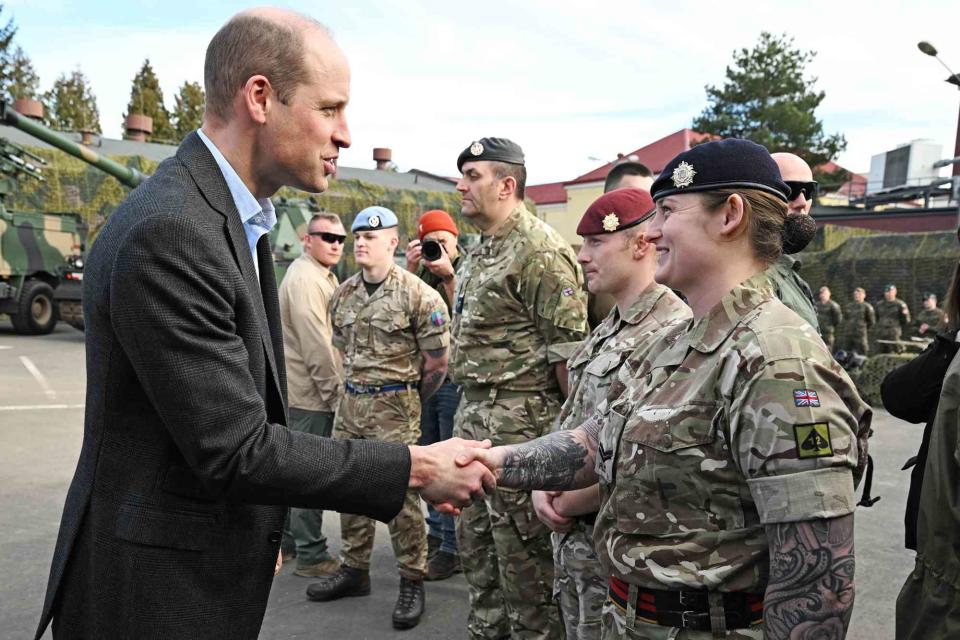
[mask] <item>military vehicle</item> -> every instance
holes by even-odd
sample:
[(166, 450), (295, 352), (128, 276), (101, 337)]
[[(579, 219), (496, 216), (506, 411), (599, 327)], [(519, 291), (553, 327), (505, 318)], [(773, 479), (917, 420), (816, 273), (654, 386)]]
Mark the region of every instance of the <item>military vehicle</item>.
[[(79, 329), (83, 328), (81, 297), (82, 283), (83, 250), (86, 238), (86, 228), (78, 214), (65, 213), (26, 214), (17, 211), (13, 216), (19, 231), (4, 244), (3, 255), (20, 258), (16, 264), (9, 261), (9, 274), (3, 270), (3, 258), (0, 256), (0, 276), (5, 275), (15, 283), (19, 278), (21, 285), (8, 284), (7, 292), (10, 296), (6, 305), (0, 304), (0, 312), (8, 313), (16, 330), (21, 333), (42, 334), (52, 332), (59, 318)], [(113, 176), (123, 184), (133, 188), (147, 178), (135, 169), (122, 166), (18, 113), (8, 103), (0, 101), (0, 120), (76, 157)], [(6, 141), (9, 146), (17, 148), (30, 159), (44, 163), (42, 159)], [(43, 237), (46, 242), (35, 242), (33, 237)], [(32, 234), (25, 231), (27, 227), (35, 230)], [(42, 179), (35, 167), (36, 178)], [(5, 178), (9, 174), (0, 168)], [(0, 289), (0, 301), (4, 293)]]
[(10, 196), (18, 190), (19, 181), (27, 179), (43, 181), (42, 170), (44, 160), (23, 148), (0, 137), (0, 313), (8, 314), (16, 331), (25, 334), (44, 334), (52, 331), (58, 320), (58, 310), (54, 300), (54, 292), (62, 275), (69, 266), (68, 258), (78, 258), (82, 243), (82, 219), (78, 214), (18, 211), (8, 207)]

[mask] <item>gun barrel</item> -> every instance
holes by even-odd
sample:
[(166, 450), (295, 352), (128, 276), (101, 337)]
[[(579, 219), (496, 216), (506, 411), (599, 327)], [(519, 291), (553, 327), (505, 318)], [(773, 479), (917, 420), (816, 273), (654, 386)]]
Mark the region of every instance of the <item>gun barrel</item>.
[(116, 178), (123, 184), (132, 188), (137, 186), (145, 180), (147, 176), (135, 169), (126, 167), (98, 154), (84, 145), (79, 144), (20, 114), (4, 101), (0, 101), (0, 120), (61, 150), (88, 163), (93, 165)]

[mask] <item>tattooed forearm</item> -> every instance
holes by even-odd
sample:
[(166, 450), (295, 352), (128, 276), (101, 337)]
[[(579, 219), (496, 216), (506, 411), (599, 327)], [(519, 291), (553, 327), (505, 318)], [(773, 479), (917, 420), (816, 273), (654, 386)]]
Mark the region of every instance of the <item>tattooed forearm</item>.
[(523, 444), (507, 447), (497, 484), (510, 488), (550, 490), (567, 490), (589, 486), (597, 481), (594, 463), (597, 447), (596, 432), (597, 426), (592, 421), (574, 430), (554, 433)]
[(445, 348), (421, 352), (424, 354), (419, 390), (421, 403), (426, 402), (442, 385), (446, 377), (447, 371), (447, 350)]
[(770, 553), (770, 578), (764, 601), (764, 636), (767, 640), (794, 639), (840, 640), (845, 637), (854, 601), (854, 571), (855, 567), (853, 513), (837, 518), (771, 525), (766, 526)]

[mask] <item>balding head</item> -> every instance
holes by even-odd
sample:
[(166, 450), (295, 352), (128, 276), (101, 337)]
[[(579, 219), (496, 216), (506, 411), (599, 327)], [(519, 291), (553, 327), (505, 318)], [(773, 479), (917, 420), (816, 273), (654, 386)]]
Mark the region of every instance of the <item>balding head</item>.
[(795, 154), (784, 152), (770, 154), (779, 168), (783, 180), (789, 184), (794, 192), (788, 206), (790, 214), (809, 214), (813, 201), (813, 194), (809, 188), (805, 194), (794, 187), (797, 185), (790, 183), (804, 183), (809, 184), (813, 182), (813, 175), (810, 166), (800, 157)]
[(230, 19), (214, 36), (207, 48), (204, 69), (207, 115), (226, 121), (231, 118), (233, 101), (237, 93), (252, 76), (261, 75), (267, 78), (279, 101), (285, 104), (297, 87), (310, 79), (310, 71), (305, 61), (304, 35), (313, 32), (320, 32), (329, 38), (329, 32), (325, 26), (313, 19), (292, 11), (275, 7), (259, 7), (242, 11)]

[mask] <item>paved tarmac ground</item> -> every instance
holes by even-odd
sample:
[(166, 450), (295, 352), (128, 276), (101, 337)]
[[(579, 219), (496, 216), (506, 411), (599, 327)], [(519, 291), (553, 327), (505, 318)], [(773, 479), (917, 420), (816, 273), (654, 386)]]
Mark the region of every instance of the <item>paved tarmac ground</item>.
[[(15, 335), (4, 320), (0, 320), (0, 639), (31, 638), (40, 612), (63, 502), (81, 444), (85, 379), (83, 335), (63, 324), (50, 336), (28, 337)], [(391, 629), (390, 617), (396, 597), (398, 581), (386, 527), (378, 526), (372, 571), (373, 595), (330, 603), (311, 603), (303, 595), (310, 580), (292, 576), (293, 565), (285, 566), (272, 591), (261, 635), (264, 640), (295, 638), (369, 639), (392, 638), (465, 638), (466, 588), (461, 575), (444, 582), (427, 584), (427, 612), (421, 625), (412, 631), (398, 632)], [(877, 467), (873, 493), (883, 497), (872, 509), (860, 509), (856, 515), (857, 597), (849, 638), (856, 640), (883, 640), (893, 637), (894, 600), (913, 563), (911, 554), (902, 548), (902, 516), (909, 475), (899, 469), (919, 445), (921, 427), (904, 423), (879, 410), (875, 417), (871, 450)], [(332, 513), (325, 517), (325, 528), (336, 550), (339, 537), (339, 519)]]

